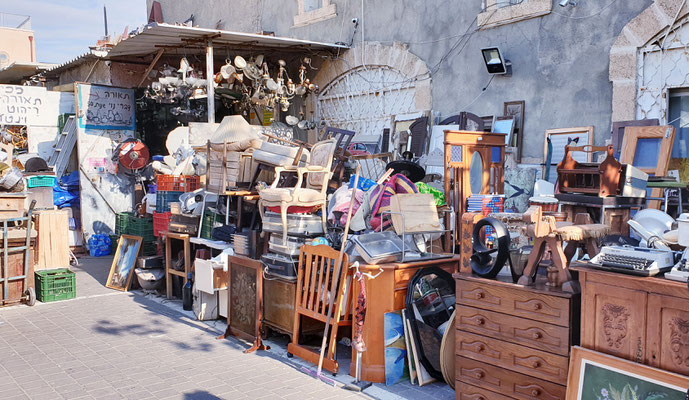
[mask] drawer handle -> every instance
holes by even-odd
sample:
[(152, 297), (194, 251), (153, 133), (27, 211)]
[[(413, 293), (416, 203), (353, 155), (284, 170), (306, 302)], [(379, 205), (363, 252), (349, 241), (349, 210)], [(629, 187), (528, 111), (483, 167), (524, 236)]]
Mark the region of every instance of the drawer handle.
[(538, 361), (534, 361), (532, 364), (532, 367), (535, 369), (540, 367), (541, 365), (542, 364)]
[(542, 334), (539, 332), (535, 332), (532, 334), (532, 338), (535, 340), (541, 339), (542, 338)]
[(477, 371), (475, 374), (476, 379), (481, 379), (485, 376), (483, 372), (481, 371)]
[(484, 296), (485, 295), (481, 292), (477, 292), (475, 295), (475, 298), (478, 300), (482, 299)]
[(539, 303), (535, 303), (533, 306), (534, 311), (537, 311), (541, 309), (542, 307), (543, 306)]
[(476, 351), (478, 352), (482, 352), (485, 348), (486, 347), (482, 344), (477, 344), (476, 347)]
[(476, 320), (477, 324), (479, 325), (483, 325), (485, 323), (485, 319), (481, 317), (478, 317)]
[(531, 393), (533, 394), (531, 395), (535, 397), (540, 396), (541, 392), (539, 389), (533, 389)]

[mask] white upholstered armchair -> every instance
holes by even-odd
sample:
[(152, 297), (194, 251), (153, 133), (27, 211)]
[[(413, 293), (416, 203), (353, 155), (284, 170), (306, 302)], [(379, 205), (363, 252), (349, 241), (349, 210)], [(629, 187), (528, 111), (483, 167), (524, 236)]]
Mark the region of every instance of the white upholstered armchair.
[[(287, 215), (290, 206), (307, 207), (322, 206), (322, 220), (324, 232), (326, 231), (326, 211), (328, 183), (332, 175), (332, 163), (337, 144), (335, 140), (326, 140), (317, 143), (311, 148), (310, 161), (306, 167), (286, 166), (275, 167), (275, 179), (271, 186), (259, 192), (259, 211), (264, 217), (264, 207), (280, 207), (283, 232), (283, 244), (287, 239)], [(289, 188), (277, 188), (281, 172), (297, 172), (298, 178), (295, 187)], [(301, 186), (305, 183), (305, 187)]]

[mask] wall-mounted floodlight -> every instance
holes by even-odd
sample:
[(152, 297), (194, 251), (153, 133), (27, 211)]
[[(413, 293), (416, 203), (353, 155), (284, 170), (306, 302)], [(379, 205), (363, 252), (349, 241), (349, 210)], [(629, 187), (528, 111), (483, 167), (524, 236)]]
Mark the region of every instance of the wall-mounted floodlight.
[(507, 76), (511, 76), (512, 72), (511, 66), (511, 62), (508, 60), (503, 58), (501, 53), (498, 47), (482, 48), (481, 50), (487, 70), (489, 74), (499, 74)]

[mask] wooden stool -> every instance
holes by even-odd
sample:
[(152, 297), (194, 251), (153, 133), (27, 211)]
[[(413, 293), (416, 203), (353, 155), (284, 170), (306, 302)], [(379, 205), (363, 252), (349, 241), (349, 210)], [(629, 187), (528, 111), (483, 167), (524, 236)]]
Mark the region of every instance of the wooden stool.
[[(166, 288), (166, 295), (168, 299), (171, 298), (172, 284), (171, 275), (183, 277), (185, 285), (188, 280), (188, 275), (191, 271), (192, 265), (191, 259), (190, 238), (189, 234), (183, 234), (165, 231), (160, 234), (165, 237), (165, 266)], [(184, 272), (173, 269), (171, 267), (172, 262), (171, 257), (172, 252), (171, 249), (171, 240), (182, 240), (184, 248)]]
[(352, 325), (351, 307), (352, 301), (351, 278), (347, 254), (343, 255), (340, 277), (331, 277), (331, 271), (336, 269), (335, 263), (338, 258), (338, 252), (329, 246), (323, 245), (314, 246), (303, 245), (300, 252), (297, 280), (292, 340), (287, 349), (288, 353), (296, 356), (317, 365), (319, 361), (320, 354), (298, 343), (302, 316), (325, 323), (328, 318), (328, 304), (330, 295), (335, 295), (332, 313), (328, 350), (324, 357), (323, 368), (333, 373), (337, 373), (340, 369), (335, 357), (335, 351), (337, 343), (337, 333), (339, 327)]
[[(597, 240), (609, 231), (609, 227), (602, 224), (588, 224), (557, 226), (553, 216), (543, 216), (541, 206), (531, 206), (524, 215), (523, 220), (530, 224), (526, 230), (527, 235), (534, 238), (534, 247), (528, 259), (526, 267), (518, 282), (522, 285), (531, 285), (534, 280), (538, 266), (547, 245), (551, 249), (554, 268), (548, 272), (548, 284), (552, 286), (562, 286), (564, 291), (575, 293), (579, 292), (578, 282), (572, 281), (568, 266), (578, 247), (583, 245), (591, 258), (599, 252)], [(583, 217), (578, 215), (575, 222), (586, 222)], [(563, 249), (562, 241), (567, 241), (568, 245)]]

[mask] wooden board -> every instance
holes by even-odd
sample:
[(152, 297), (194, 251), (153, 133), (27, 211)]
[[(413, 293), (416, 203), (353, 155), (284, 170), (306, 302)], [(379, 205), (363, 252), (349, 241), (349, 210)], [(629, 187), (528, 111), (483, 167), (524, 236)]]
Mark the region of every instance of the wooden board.
[(38, 232), (37, 255), (37, 262), (34, 270), (39, 270), (61, 268), (69, 268), (70, 264), (69, 245), (69, 224), (68, 222), (69, 214), (67, 210), (48, 210), (38, 212), (36, 218), (36, 228)]
[(397, 234), (418, 232), (429, 231), (439, 231), (443, 229), (439, 221), (438, 214), (433, 195), (429, 194), (415, 193), (417, 194), (397, 194), (391, 197), (390, 204), (390, 208), (393, 213), (391, 216), (394, 228)]

